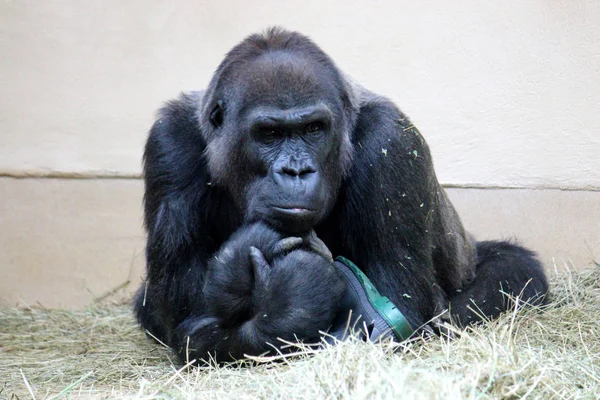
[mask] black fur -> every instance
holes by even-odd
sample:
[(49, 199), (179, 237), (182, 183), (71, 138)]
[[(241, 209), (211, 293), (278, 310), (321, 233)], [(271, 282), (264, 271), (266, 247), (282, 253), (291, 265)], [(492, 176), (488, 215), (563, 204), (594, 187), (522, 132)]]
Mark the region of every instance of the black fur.
[(527, 300), (537, 299), (548, 291), (542, 266), (528, 249), (502, 242), (475, 243), (465, 229), (437, 180), (427, 144), (413, 124), (392, 102), (348, 81), (319, 47), (298, 33), (272, 29), (261, 35), (252, 35), (230, 51), (217, 70), (206, 92), (187, 93), (163, 107), (151, 131), (145, 148), (145, 224), (147, 231), (147, 280), (136, 296), (135, 310), (142, 327), (180, 353), (181, 360), (214, 358), (220, 362), (266, 352), (282, 344), (278, 339), (318, 341), (320, 331), (328, 330), (346, 286), (332, 268), (329, 252), (349, 258), (361, 267), (381, 292), (398, 306), (414, 328), (424, 325), (448, 308), (463, 325), (477, 319), (468, 309), (473, 298), (488, 319), (496, 316), (508, 306), (499, 289)]
[(466, 289), (451, 295), (451, 310), (457, 324), (464, 326), (479, 321), (483, 318), (489, 318), (514, 307), (516, 300), (519, 306), (527, 304), (534, 305), (541, 305), (547, 300), (546, 296), (548, 285), (543, 268), (532, 251), (510, 242), (504, 241), (485, 241), (477, 243), (478, 258), (477, 262), (476, 277)]

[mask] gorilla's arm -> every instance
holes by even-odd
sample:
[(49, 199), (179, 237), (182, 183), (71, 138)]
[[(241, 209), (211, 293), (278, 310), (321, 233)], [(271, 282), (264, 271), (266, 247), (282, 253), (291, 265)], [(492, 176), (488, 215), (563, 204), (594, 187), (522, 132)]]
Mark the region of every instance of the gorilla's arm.
[[(315, 252), (302, 249), (293, 250), (295, 238), (284, 238), (262, 223), (246, 225), (238, 230), (214, 257), (209, 261), (202, 295), (205, 302), (204, 309), (177, 326), (176, 335), (179, 343), (191, 343), (178, 349), (182, 359), (204, 359), (209, 354), (218, 362), (240, 359), (247, 355), (258, 355), (282, 347), (282, 339), (289, 342), (303, 341), (307, 343), (319, 343), (320, 331), (325, 331), (335, 316), (335, 305), (345, 290), (345, 285), (336, 272), (331, 262)], [(294, 351), (293, 346), (279, 351)], [(245, 268), (250, 258), (251, 268)]]
[(444, 290), (451, 289), (440, 285), (451, 285), (453, 290), (461, 288), (474, 275), (475, 255), (473, 245), (435, 176), (428, 146), (412, 123), (387, 99), (374, 96), (362, 104), (352, 140), (355, 150), (353, 164), (331, 217), (319, 232), (335, 254), (343, 255), (353, 260), (369, 277), (382, 294), (390, 298), (408, 319), (413, 328), (417, 328), (449, 307)]
[[(174, 327), (189, 315), (190, 310), (203, 305), (201, 293), (208, 258), (218, 244), (208, 240), (210, 229), (205, 213), (212, 208), (202, 205), (207, 201), (217, 202), (219, 196), (209, 192), (210, 179), (204, 158), (205, 143), (194, 120), (194, 108), (201, 94), (183, 95), (160, 110), (156, 120), (150, 131), (144, 154), (144, 178), (145, 182), (144, 211), (147, 240), (146, 253), (147, 273), (145, 285), (139, 290), (136, 300), (136, 314), (143, 327), (160, 340), (171, 345)], [(230, 224), (226, 214), (222, 223), (225, 227)]]

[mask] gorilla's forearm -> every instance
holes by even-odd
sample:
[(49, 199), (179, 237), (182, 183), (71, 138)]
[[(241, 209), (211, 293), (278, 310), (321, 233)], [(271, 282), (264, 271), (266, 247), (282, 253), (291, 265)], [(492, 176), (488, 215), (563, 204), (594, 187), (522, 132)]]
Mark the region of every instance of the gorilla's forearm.
[(212, 359), (219, 363), (240, 359), (247, 355), (259, 355), (274, 348), (267, 343), (276, 343), (276, 337), (265, 336), (254, 319), (248, 320), (232, 326), (229, 320), (208, 316), (192, 317), (185, 321), (176, 329), (173, 346), (181, 359), (187, 362), (195, 362)]
[[(290, 306), (288, 298), (270, 299), (270, 304), (264, 308), (260, 306), (242, 319), (220, 316), (208, 315), (189, 318), (177, 327), (171, 345), (177, 352), (182, 360), (206, 360), (213, 359), (219, 363), (237, 360), (247, 355), (256, 356), (266, 353), (295, 351), (293, 347), (281, 346), (288, 342), (295, 342), (299, 340), (309, 344), (320, 343), (321, 332), (327, 331), (333, 320), (337, 301), (336, 297), (325, 296), (315, 293), (315, 297), (306, 292), (307, 299), (320, 298), (321, 302), (308, 304), (311, 308), (303, 308), (301, 304)], [(319, 310), (314, 310), (317, 303)]]

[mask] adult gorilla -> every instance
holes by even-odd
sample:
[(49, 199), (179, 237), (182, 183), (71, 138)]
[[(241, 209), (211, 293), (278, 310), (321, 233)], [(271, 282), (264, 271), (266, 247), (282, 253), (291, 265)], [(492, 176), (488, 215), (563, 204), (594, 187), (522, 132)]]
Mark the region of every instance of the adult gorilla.
[(435, 176), (428, 147), (419, 132), (391, 101), (350, 82), (319, 47), (300, 33), (272, 29), (261, 35), (252, 35), (231, 50), (216, 71), (206, 91), (185, 94), (164, 106), (151, 130), (145, 150), (145, 224), (147, 231), (147, 278), (136, 298), (137, 319), (151, 334), (179, 352), (181, 358), (230, 360), (271, 350), (281, 339), (315, 341), (331, 327), (346, 286), (332, 264), (331, 253), (346, 257), (359, 266), (381, 292), (399, 308), (413, 328), (424, 325), (448, 308), (461, 325), (480, 319), (468, 306), (475, 302), (486, 317), (494, 317), (507, 307), (501, 290), (531, 300), (548, 291), (543, 269), (530, 251), (508, 242), (484, 242), (475, 244), (463, 226)]

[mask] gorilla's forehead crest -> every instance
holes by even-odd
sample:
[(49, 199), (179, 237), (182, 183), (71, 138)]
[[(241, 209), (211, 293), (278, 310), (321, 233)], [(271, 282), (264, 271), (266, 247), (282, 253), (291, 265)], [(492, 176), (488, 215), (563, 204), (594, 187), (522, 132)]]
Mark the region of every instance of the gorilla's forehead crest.
[(355, 97), (352, 87), (342, 75), (329, 56), (307, 37), (297, 32), (292, 32), (277, 27), (269, 29), (263, 33), (249, 36), (230, 51), (217, 69), (209, 85), (201, 112), (206, 116), (217, 102), (225, 100), (225, 107), (231, 110), (242, 103), (273, 105), (285, 108), (290, 105), (296, 105), (308, 102), (315, 98), (338, 104), (348, 113), (346, 121), (351, 122), (358, 107), (355, 103)]
[(304, 56), (282, 51), (275, 51), (266, 53), (246, 64), (244, 68), (237, 71), (237, 75), (233, 78), (236, 82), (235, 87), (238, 91), (238, 96), (254, 104), (269, 103), (284, 108), (305, 104), (313, 101), (317, 98), (323, 101), (340, 102), (339, 90), (335, 87), (335, 77), (325, 68), (312, 62)]

